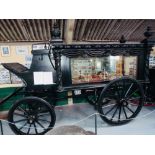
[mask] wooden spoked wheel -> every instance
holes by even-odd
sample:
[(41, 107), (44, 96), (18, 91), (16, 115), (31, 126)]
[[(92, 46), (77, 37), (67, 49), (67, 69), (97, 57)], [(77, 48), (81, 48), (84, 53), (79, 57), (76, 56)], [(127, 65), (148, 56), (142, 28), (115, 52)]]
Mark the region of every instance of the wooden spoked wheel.
[(99, 98), (99, 90), (97, 89), (93, 89), (89, 90), (85, 90), (85, 95), (86, 99), (88, 102), (89, 103), (92, 105), (96, 105), (97, 102)]
[(103, 90), (99, 99), (98, 104), (98, 110), (102, 119), (108, 123), (112, 125), (119, 125), (124, 124), (130, 121), (137, 116), (141, 109), (143, 105), (144, 99), (144, 95), (143, 90), (139, 82), (134, 79), (125, 77), (119, 79), (117, 79), (110, 82)]
[(12, 107), (9, 112), (8, 117), (9, 124), (14, 133), (18, 134), (27, 135), (35, 135), (44, 134), (54, 127), (55, 122), (56, 118), (55, 113), (53, 108), (49, 103), (42, 99), (37, 97), (26, 97), (16, 102)]

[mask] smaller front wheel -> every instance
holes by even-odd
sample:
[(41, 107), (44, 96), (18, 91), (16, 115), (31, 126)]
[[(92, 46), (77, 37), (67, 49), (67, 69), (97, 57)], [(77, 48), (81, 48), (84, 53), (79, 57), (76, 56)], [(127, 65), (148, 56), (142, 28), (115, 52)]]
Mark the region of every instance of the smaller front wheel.
[(137, 116), (143, 106), (144, 96), (143, 90), (141, 86), (136, 80), (131, 78), (123, 77), (124, 78), (117, 79), (110, 82), (103, 90), (99, 99), (98, 106), (98, 110), (100, 114), (101, 118), (109, 124), (114, 125), (119, 125), (127, 123)]
[(9, 124), (14, 133), (24, 135), (30, 135), (28, 134), (35, 135), (44, 134), (54, 127), (55, 122), (56, 118), (54, 110), (50, 104), (44, 100), (40, 98), (36, 97), (26, 97), (16, 102), (12, 107), (9, 112), (8, 117)]
[(97, 102), (99, 97), (99, 93), (97, 89), (93, 89), (89, 90), (85, 90), (85, 96), (88, 102), (92, 105), (96, 105)]

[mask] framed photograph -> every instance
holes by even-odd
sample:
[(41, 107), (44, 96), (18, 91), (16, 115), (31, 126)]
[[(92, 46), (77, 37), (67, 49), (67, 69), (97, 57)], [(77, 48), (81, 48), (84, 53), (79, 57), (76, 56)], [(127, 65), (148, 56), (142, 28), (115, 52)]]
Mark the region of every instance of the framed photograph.
[(1, 46), (2, 56), (10, 56), (10, 50), (9, 46)]

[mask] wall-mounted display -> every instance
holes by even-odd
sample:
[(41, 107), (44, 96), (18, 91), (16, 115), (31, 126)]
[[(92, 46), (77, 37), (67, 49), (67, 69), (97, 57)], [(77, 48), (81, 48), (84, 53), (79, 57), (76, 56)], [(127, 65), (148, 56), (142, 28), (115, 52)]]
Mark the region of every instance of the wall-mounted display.
[(10, 56), (10, 50), (9, 46), (1, 46), (2, 56)]
[(23, 83), (21, 79), (16, 76), (15, 74), (11, 73), (10, 72), (11, 78), (11, 83), (14, 84), (19, 84)]
[(28, 50), (29, 51), (27, 46), (16, 46), (16, 54), (19, 55), (24, 55), (28, 54)]
[(25, 58), (25, 66), (28, 68), (30, 68), (32, 61), (32, 55), (26, 55)]
[(6, 69), (1, 65), (0, 66), (0, 84), (19, 84), (23, 83), (21, 79), (17, 77), (17, 76)]
[(4, 68), (4, 67), (0, 65), (0, 84), (10, 84), (11, 83), (10, 76), (10, 72)]
[(150, 55), (149, 62), (149, 66), (150, 68), (154, 68), (155, 66), (155, 55)]

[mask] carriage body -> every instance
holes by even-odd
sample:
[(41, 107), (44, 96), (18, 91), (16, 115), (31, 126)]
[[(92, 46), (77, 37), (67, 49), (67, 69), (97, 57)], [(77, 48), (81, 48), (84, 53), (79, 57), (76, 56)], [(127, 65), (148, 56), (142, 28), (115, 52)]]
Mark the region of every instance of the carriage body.
[[(131, 76), (125, 74), (124, 58), (135, 57), (135, 62), (136, 68), (134, 72), (134, 77), (132, 71), (131, 75), (137, 80), (142, 82), (149, 82), (149, 70), (148, 66), (149, 61), (147, 58), (149, 54), (143, 43), (133, 44), (102, 44), (72, 44), (73, 45), (57, 44), (56, 43), (52, 45), (52, 49), (31, 50), (33, 56), (31, 65), (29, 69), (22, 65), (18, 63), (3, 63), (2, 65), (7, 69), (22, 79), (25, 84), (25, 90), (30, 91), (44, 91), (50, 90), (58, 92), (64, 91), (95, 88), (102, 87), (114, 79), (124, 76)], [(118, 76), (114, 76), (113, 78), (90, 80), (86, 80), (78, 82), (74, 80), (74, 70), (72, 67), (72, 61), (77, 60), (89, 61), (95, 58), (102, 60), (102, 59), (112, 57), (116, 57), (120, 56), (122, 62), (118, 65), (121, 65), (121, 70)], [(43, 83), (35, 84), (35, 78), (34, 73), (41, 73), (41, 72), (45, 73), (52, 72), (52, 79), (51, 83), (45, 84)], [(113, 61), (112, 59), (109, 63)], [(101, 70), (103, 71), (103, 67)], [(92, 66), (95, 67), (97, 66)], [(116, 73), (116, 68), (115, 71)], [(83, 75), (78, 75), (81, 76)]]
[[(15, 124), (9, 124), (15, 133), (20, 134), (31, 134), (30, 131), (31, 125), (34, 125), (34, 134), (44, 134), (54, 126), (55, 120), (54, 108), (46, 101), (46, 97), (55, 99), (58, 92), (72, 91), (72, 96), (65, 96), (68, 97), (72, 97), (84, 95), (91, 104), (93, 104), (98, 111), (102, 119), (108, 123), (114, 125), (124, 124), (130, 121), (137, 116), (146, 100), (146, 94), (149, 94), (148, 90), (153, 93), (155, 88), (153, 84), (151, 85), (154, 81), (154, 70), (149, 70), (149, 57), (151, 49), (154, 43), (147, 40), (143, 42), (134, 44), (132, 43), (114, 43), (92, 44), (72, 44), (68, 45), (55, 41), (50, 43), (48, 49), (36, 50), (32, 50), (33, 60), (32, 58), (32, 63), (29, 69), (17, 63), (8, 63), (2, 64), (4, 67), (12, 72), (22, 79), (25, 84), (23, 93), (27, 98), (21, 100), (14, 104), (9, 113), (9, 121)], [(112, 56), (122, 56), (121, 70), (121, 74), (112, 79), (105, 78), (98, 80), (89, 80), (87, 73), (87, 80), (82, 81), (82, 76), (80, 71), (80, 78), (78, 74), (78, 83), (74, 75), (74, 68), (72, 68), (72, 64), (73, 60), (83, 59), (84, 61), (96, 58), (104, 59)], [(136, 57), (136, 71), (133, 79), (125, 75), (124, 59), (129, 57)], [(29, 125), (29, 128), (27, 132), (22, 131), (15, 122), (19, 122), (21, 120), (14, 121), (14, 114), (26, 116), (26, 120)], [(46, 128), (42, 124), (38, 123), (39, 117), (47, 111), (49, 114), (50, 120), (41, 119), (49, 123)], [(50, 81), (36, 83), (36, 77), (38, 80), (40, 73)], [(42, 129), (42, 131), (38, 133), (36, 127), (37, 123)], [(22, 108), (27, 107), (23, 111), (19, 110), (22, 104)], [(8, 99), (17, 93), (13, 93)], [(114, 118), (115, 114), (117, 117), (116, 121)], [(101, 71), (105, 71), (103, 67)], [(109, 109), (106, 109), (107, 104)], [(128, 109), (128, 110), (129, 116), (126, 111)], [(5, 98), (3, 102), (7, 101)], [(26, 96), (34, 96), (32, 97), (28, 97)], [(108, 75), (104, 75), (104, 77)]]

